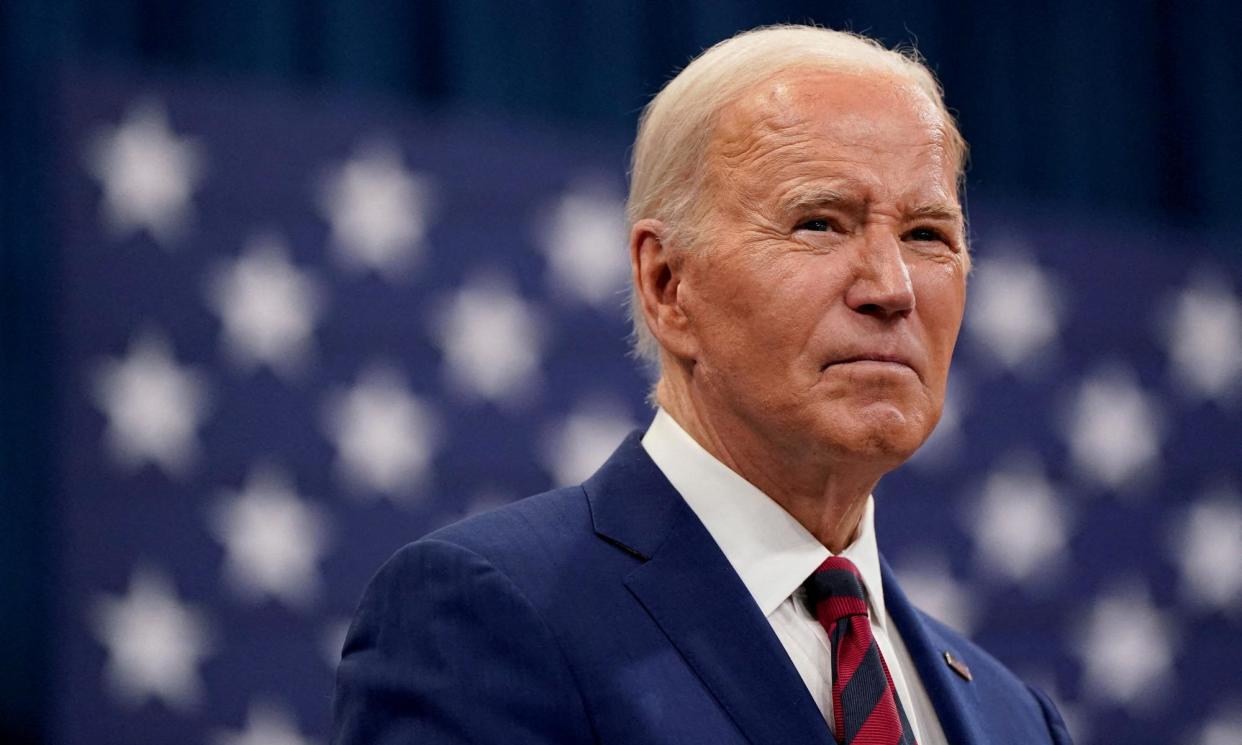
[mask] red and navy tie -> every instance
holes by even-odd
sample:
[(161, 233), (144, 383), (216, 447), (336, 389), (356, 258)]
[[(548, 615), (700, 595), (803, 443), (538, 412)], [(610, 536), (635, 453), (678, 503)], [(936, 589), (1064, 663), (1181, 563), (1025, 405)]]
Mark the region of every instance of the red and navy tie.
[(832, 696), (835, 736), (840, 745), (916, 745), (915, 738), (899, 702), (891, 677), (872, 632), (868, 617), (868, 605), (857, 568), (850, 560), (840, 557), (828, 557), (805, 583), (807, 606), (827, 632), (831, 643), (832, 665)]

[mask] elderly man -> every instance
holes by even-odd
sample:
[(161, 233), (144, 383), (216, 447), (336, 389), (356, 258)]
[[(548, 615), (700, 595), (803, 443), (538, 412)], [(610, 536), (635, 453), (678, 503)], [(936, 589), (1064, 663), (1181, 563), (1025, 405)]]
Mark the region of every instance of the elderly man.
[(399, 551), (369, 586), (343, 650), (336, 705), (336, 743), (918, 743), (922, 745), (1069, 743), (1068, 733), (1051, 703), (974, 645), (912, 607), (876, 550), (872, 489), (926, 440), (940, 416), (949, 366), (963, 312), (970, 261), (959, 192), (965, 147), (933, 78), (921, 64), (862, 37), (804, 26), (749, 31), (709, 49), (669, 83), (644, 112), (634, 153), (629, 213), (635, 331), (641, 353), (658, 366), (657, 413), (647, 433), (632, 435), (587, 483), (534, 497), (433, 533)]

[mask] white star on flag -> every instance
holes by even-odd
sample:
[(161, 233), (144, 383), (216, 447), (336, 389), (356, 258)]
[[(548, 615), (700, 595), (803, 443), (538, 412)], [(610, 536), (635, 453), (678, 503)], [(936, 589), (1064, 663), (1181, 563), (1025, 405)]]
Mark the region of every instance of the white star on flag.
[(314, 324), (321, 311), (323, 293), (308, 273), (300, 271), (290, 263), (287, 248), (282, 238), (272, 233), (262, 233), (248, 240), (241, 256), (219, 267), (207, 287), (208, 303), (220, 317), (223, 325), (223, 340), (230, 357), (245, 371), (261, 364), (286, 377), (298, 374), (311, 354)]
[(636, 427), (621, 404), (607, 398), (599, 397), (578, 405), (560, 424), (545, 435), (542, 449), (544, 466), (552, 475), (555, 484), (559, 486), (579, 484), (601, 466), (618, 445)]
[(254, 468), (241, 492), (225, 492), (212, 514), (211, 526), (216, 537), (224, 545), (226, 553), (224, 572), (230, 583), (244, 597), (253, 601), (269, 595), (293, 608), (305, 608), (320, 595), (321, 586), (317, 565), (325, 551), (330, 528), (325, 515), (298, 495), (286, 475), (274, 467), (265, 465)]
[(1115, 368), (1096, 372), (1085, 379), (1075, 394), (1066, 423), (1067, 440), (1076, 466), (1089, 479), (1111, 490), (1118, 491), (1137, 485), (1159, 466), (1162, 424), (1156, 401), (1137, 386), (1132, 373), (1125, 369)]
[(1183, 596), (1203, 608), (1242, 611), (1242, 493), (1223, 488), (1205, 495), (1190, 506), (1180, 524), (1175, 528), (1170, 552), (1181, 571)]
[(385, 496), (396, 502), (407, 501), (426, 478), (435, 442), (436, 421), (429, 408), (409, 392), (403, 378), (395, 369), (383, 364), (373, 364), (359, 375), (354, 387), (330, 393), (324, 411), (325, 430), (337, 449), (337, 470), (345, 482), (358, 494), (372, 493)]
[(433, 315), (432, 334), (444, 356), (444, 373), (446, 384), (468, 396), (504, 403), (523, 403), (538, 391), (544, 325), (541, 315), (517, 294), (508, 280), (498, 276), (485, 274), (468, 281), (458, 292), (442, 301), (441, 306)]
[(1162, 318), (1163, 333), (1174, 376), (1185, 393), (1192, 397), (1224, 401), (1237, 393), (1242, 383), (1242, 304), (1217, 274), (1204, 271), (1182, 291)]
[(183, 476), (197, 457), (199, 449), (196, 432), (208, 406), (207, 390), (201, 375), (189, 368), (177, 364), (164, 337), (155, 331), (146, 331), (133, 338), (125, 359), (104, 361), (97, 366), (93, 379), (93, 393), (96, 402), (108, 420), (104, 438), (109, 451), (120, 466), (129, 470), (150, 461), (171, 476)]
[(194, 189), (204, 174), (204, 159), (200, 148), (191, 138), (180, 138), (169, 128), (167, 112), (159, 103), (149, 100), (133, 104), (119, 126), (100, 128), (86, 146), (85, 167), (99, 182), (103, 192), (102, 207), (105, 221), (116, 237), (125, 238), (142, 229), (164, 248), (172, 248), (191, 220), (191, 200)]
[(1066, 549), (1069, 518), (1061, 499), (1033, 457), (1012, 456), (998, 469), (989, 474), (979, 501), (968, 513), (965, 524), (974, 530), (976, 558), (992, 573), (1012, 582), (1019, 583), (1038, 577), (1044, 578), (1054, 575), (1061, 567)]
[(956, 630), (968, 636), (973, 632), (982, 601), (966, 585), (955, 578), (947, 565), (940, 557), (926, 555), (907, 557), (896, 570), (903, 587), (907, 589), (910, 599), (918, 608)]
[(313, 741), (303, 736), (299, 731), (293, 718), (285, 709), (270, 702), (260, 701), (249, 706), (245, 729), (238, 731), (218, 731), (213, 739), (214, 745), (313, 745)]
[(538, 239), (549, 266), (548, 282), (554, 294), (570, 295), (601, 309), (617, 310), (621, 308), (630, 271), (627, 246), (627, 223), (623, 199), (601, 179), (585, 181), (570, 188), (550, 208), (540, 228)]
[(1026, 372), (1037, 369), (1048, 356), (1048, 350), (1057, 340), (1064, 303), (1056, 286), (1039, 266), (1014, 250), (979, 260), (972, 275), (965, 325), (974, 345), (981, 348), (990, 359), (1015, 372)]
[(171, 708), (185, 711), (201, 702), (204, 690), (197, 666), (212, 650), (210, 629), (200, 612), (179, 602), (172, 584), (164, 574), (148, 567), (137, 567), (132, 574), (128, 594), (123, 597), (104, 597), (96, 600), (92, 608), (93, 631), (106, 649), (108, 656), (104, 671), (106, 682), (120, 700), (131, 705), (139, 705), (149, 699), (158, 699)]
[(421, 255), (432, 205), (430, 183), (427, 177), (413, 173), (405, 167), (400, 149), (389, 141), (376, 140), (358, 147), (352, 157), (328, 174), (319, 187), (319, 208), (331, 226), (331, 243), (343, 265), (348, 269), (358, 271), (374, 271), (390, 281), (398, 280), (413, 269)]
[(1188, 741), (1191, 745), (1237, 745), (1242, 742), (1242, 709), (1223, 712), (1205, 723), (1196, 738)]
[(1124, 588), (1098, 596), (1087, 611), (1085, 623), (1079, 631), (1076, 648), (1083, 665), (1085, 678), (1084, 687), (1095, 699), (1125, 706), (1141, 707), (1157, 705), (1162, 698), (1158, 692), (1166, 683), (1174, 661), (1174, 650), (1178, 643), (1175, 624), (1152, 605), (1145, 591), (1133, 588)]

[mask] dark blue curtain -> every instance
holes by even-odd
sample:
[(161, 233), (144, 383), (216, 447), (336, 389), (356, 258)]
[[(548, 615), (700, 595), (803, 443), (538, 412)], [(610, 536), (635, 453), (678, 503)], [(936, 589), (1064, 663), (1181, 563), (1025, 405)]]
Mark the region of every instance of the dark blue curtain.
[(453, 0), (402, 1), (297, 0), (190, 2), (146, 0), (4, 0), (0, 14), (0, 127), (0, 574), (4, 600), (0, 604), (0, 742), (37, 742), (51, 632), (44, 621), (57, 589), (46, 586), (50, 456), (58, 433), (47, 431), (50, 331), (57, 299), (51, 263), (56, 227), (46, 220), (56, 187), (45, 176), (59, 154), (48, 150), (43, 136), (55, 114), (48, 104), (59, 71), (68, 66), (105, 66), (122, 70), (267, 82), (274, 89), (345, 88), (417, 104), (557, 122), (615, 137), (632, 129), (638, 110), (669, 76), (699, 50), (744, 28), (774, 22), (810, 22), (867, 32), (891, 43), (915, 43), (939, 74), (973, 151), (969, 185), (974, 192), (1118, 220), (1176, 224), (1223, 234), (1225, 250), (1242, 251), (1242, 243), (1228, 236), (1242, 216), (1242, 14), (1233, 3), (1110, 0), (861, 2), (670, 0), (665, 2)]
[[(24, 22), (56, 24), (42, 57), (252, 78), (303, 85), (365, 88), (427, 104), (467, 106), (613, 128), (631, 128), (636, 111), (670, 74), (701, 49), (746, 27), (767, 23), (809, 21), (871, 33), (891, 44), (915, 41), (940, 75), (975, 154), (971, 184), (990, 193), (1061, 200), (1114, 213), (1136, 213), (1200, 225), (1234, 221), (1242, 185), (1242, 150), (1236, 124), (1242, 111), (1242, 54), (1236, 41), (1242, 25), (1236, 3), (1055, 0), (1025, 3), (965, 2), (849, 2), (686, 0), (670, 2), (506, 2), (287, 0), (171, 3), (136, 0), (82, 0), (39, 12)], [(17, 28), (20, 36), (49, 33)]]

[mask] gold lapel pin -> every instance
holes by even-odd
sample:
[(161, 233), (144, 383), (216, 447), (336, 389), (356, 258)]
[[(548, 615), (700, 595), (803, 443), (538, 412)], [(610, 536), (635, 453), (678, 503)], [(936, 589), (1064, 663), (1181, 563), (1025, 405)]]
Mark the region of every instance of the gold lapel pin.
[(955, 657), (951, 651), (946, 650), (943, 654), (945, 662), (951, 668), (960, 676), (967, 681), (972, 681), (973, 677), (970, 668), (962, 661)]

